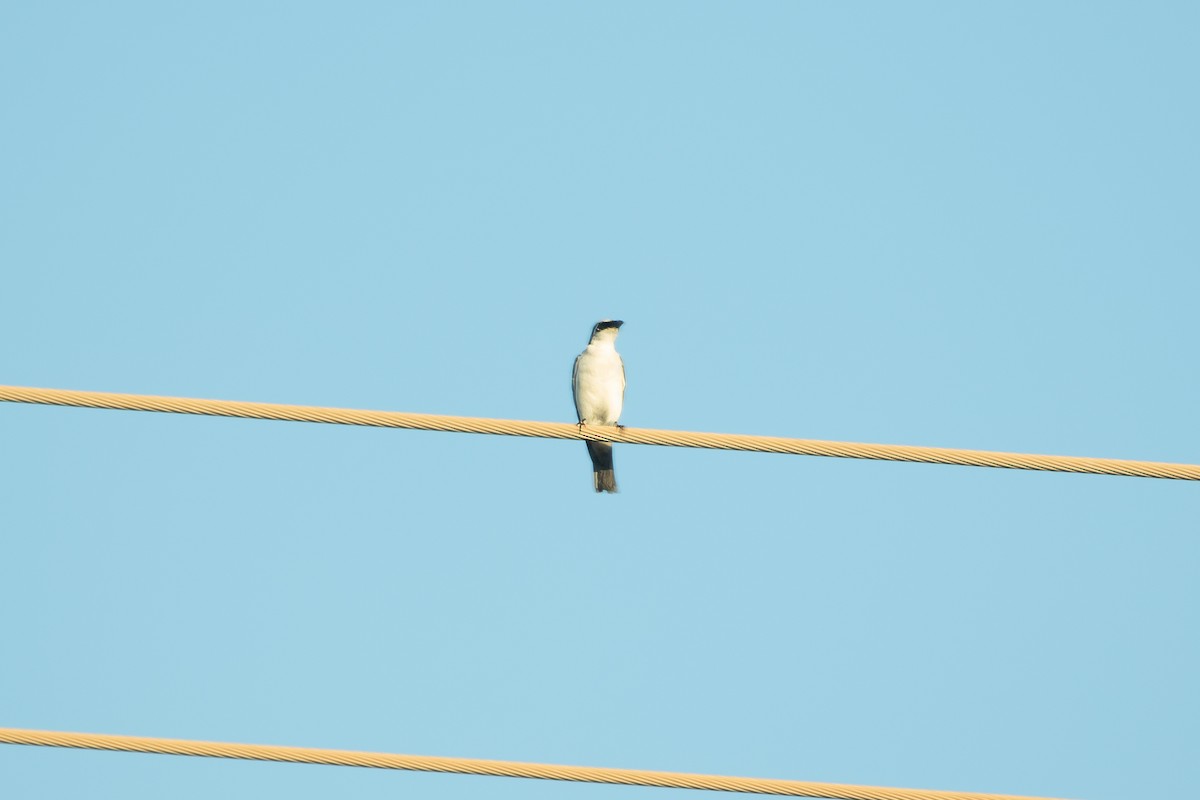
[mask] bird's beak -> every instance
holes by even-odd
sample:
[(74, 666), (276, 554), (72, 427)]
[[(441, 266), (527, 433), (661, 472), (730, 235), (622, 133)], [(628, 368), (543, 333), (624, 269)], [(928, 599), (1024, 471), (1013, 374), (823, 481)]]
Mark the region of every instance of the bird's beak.
[(624, 324), (623, 321), (617, 320), (610, 323), (612, 327), (617, 328), (619, 328)]

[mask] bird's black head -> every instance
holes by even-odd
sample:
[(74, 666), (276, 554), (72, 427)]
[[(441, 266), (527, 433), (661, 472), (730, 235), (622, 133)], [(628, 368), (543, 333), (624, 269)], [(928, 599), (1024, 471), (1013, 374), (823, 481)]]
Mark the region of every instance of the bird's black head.
[(623, 325), (623, 321), (619, 320), (603, 320), (595, 324), (593, 331), (593, 335), (605, 329), (618, 329)]
[(618, 331), (623, 322), (619, 320), (601, 320), (594, 325), (588, 344), (600, 341), (606, 341), (611, 342), (615, 341)]

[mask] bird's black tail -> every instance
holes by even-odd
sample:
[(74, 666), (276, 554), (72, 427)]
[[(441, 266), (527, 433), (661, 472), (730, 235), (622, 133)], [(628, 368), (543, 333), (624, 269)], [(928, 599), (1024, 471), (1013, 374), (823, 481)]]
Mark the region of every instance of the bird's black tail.
[(607, 492), (614, 493), (618, 492), (613, 465), (612, 445), (608, 442), (586, 441), (587, 448), (593, 464), (594, 487), (596, 492)]

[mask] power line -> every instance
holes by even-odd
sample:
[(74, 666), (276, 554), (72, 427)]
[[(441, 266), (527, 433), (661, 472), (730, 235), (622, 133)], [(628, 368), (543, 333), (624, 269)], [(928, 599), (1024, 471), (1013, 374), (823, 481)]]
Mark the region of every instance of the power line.
[(320, 407), (7, 386), (0, 386), (0, 401), (40, 404), (324, 423), (564, 439), (591, 440), (621, 443), (943, 464), (1200, 481), (1200, 465), (1114, 459), (1025, 454), (975, 450), (830, 441), (762, 436), (611, 427), (582, 427), (572, 424)]
[(311, 748), (209, 742), (188, 740), (0, 728), (0, 743), (281, 762), (543, 779), (595, 783), (695, 789), (842, 800), (1053, 800), (1048, 798), (979, 793), (878, 787), (772, 779), (763, 779), (655, 771), (555, 765), (521, 762), (392, 754)]

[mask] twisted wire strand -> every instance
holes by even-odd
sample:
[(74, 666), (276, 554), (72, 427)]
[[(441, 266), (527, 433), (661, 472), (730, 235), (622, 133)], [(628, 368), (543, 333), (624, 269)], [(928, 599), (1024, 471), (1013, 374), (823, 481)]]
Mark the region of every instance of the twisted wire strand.
[(311, 748), (226, 743), (143, 737), (0, 728), (0, 743), (237, 759), (512, 777), (595, 783), (694, 789), (841, 800), (1053, 800), (1048, 798), (981, 793), (877, 787), (774, 779), (764, 779), (639, 770), (570, 766), (491, 760), (407, 755)]
[(830, 441), (778, 437), (629, 428), (577, 426), (573, 424), (247, 402), (243, 402), (9, 386), (0, 386), (0, 401), (38, 404), (235, 417), (547, 438), (607, 441), (615, 443), (653, 445), (973, 466), (1200, 481), (1200, 465), (1130, 460), (1012, 453), (962, 449)]

